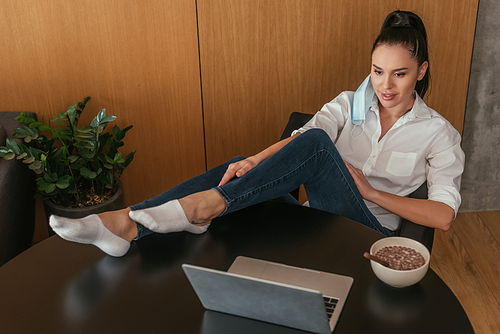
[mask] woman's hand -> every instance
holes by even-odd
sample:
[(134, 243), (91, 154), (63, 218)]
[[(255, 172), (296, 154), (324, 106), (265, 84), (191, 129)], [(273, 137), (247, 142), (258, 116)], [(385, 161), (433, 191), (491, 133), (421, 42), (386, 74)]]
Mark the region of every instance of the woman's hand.
[(409, 198), (396, 195), (374, 189), (369, 183), (361, 170), (356, 168), (349, 163), (344, 161), (346, 166), (350, 173), (361, 195), (364, 199), (372, 202), (401, 217), (409, 220), (415, 223), (422, 225), (440, 229), (445, 231), (449, 229), (456, 213), (451, 207), (443, 203), (431, 200)]
[(288, 143), (299, 135), (301, 134), (299, 132), (293, 136), (287, 138), (276, 143), (272, 145), (266, 149), (255, 155), (235, 163), (230, 164), (226, 172), (222, 178), (218, 186), (223, 186), (235, 177), (241, 177), (247, 173), (261, 163), (273, 155)]
[(356, 168), (349, 163), (345, 161), (344, 162), (354, 181), (363, 199), (368, 200), (370, 201), (373, 196), (377, 190), (373, 188), (367, 180), (363, 173), (360, 169)]
[(241, 177), (257, 166), (260, 162), (253, 156), (237, 162), (230, 164), (224, 175), (221, 180), (218, 186), (222, 186), (228, 182), (235, 177)]

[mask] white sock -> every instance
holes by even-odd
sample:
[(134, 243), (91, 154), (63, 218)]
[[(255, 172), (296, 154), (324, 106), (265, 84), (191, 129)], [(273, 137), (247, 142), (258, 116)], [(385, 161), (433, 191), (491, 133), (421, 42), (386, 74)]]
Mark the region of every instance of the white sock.
[(129, 242), (117, 236), (108, 230), (103, 224), (99, 216), (94, 214), (78, 219), (73, 219), (52, 215), (50, 218), (49, 223), (53, 230), (61, 237), (66, 240), (86, 244), (91, 244), (96, 246), (109, 255), (116, 257), (122, 256), (126, 254), (130, 246)]
[(154, 232), (161, 233), (165, 233), (182, 231), (186, 231), (197, 234), (204, 233), (208, 228), (209, 224), (202, 226), (191, 224), (188, 220), (178, 200), (173, 200), (158, 206), (139, 210), (133, 210), (129, 212), (129, 217), (133, 220), (144, 226)]

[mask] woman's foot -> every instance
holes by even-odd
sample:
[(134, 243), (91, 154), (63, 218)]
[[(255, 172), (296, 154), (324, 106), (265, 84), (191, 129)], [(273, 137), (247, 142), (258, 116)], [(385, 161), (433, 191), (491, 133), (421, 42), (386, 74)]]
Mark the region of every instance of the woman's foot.
[(72, 219), (53, 215), (50, 218), (49, 224), (56, 233), (64, 239), (70, 241), (86, 244), (93, 244), (111, 256), (119, 257), (126, 254), (130, 246), (130, 242), (134, 239), (137, 234), (137, 228), (135, 224), (128, 216), (129, 208), (124, 210), (114, 211), (96, 215), (90, 215), (86, 217), (78, 219)]
[(219, 215), (225, 210), (226, 204), (222, 197), (214, 190), (211, 190), (193, 194), (178, 200), (173, 200), (158, 206), (140, 210), (134, 210), (129, 213), (130, 218), (154, 232), (161, 233), (165, 233), (181, 231), (187, 231), (193, 233), (200, 234), (206, 231), (211, 221)]

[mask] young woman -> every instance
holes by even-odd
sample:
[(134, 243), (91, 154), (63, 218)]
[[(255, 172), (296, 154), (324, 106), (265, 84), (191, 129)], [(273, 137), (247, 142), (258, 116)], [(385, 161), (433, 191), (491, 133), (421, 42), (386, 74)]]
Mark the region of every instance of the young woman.
[[(81, 219), (70, 219), (52, 216), (50, 223), (55, 232), (65, 239), (76, 242), (93, 244), (111, 256), (122, 256), (128, 251), (131, 241), (154, 232), (165, 233), (184, 230), (194, 233), (203, 233), (214, 218), (268, 200), (284, 196), (303, 183), (311, 207), (341, 215), (368, 226), (388, 236), (393, 235), (402, 217), (426, 226), (447, 230), (454, 218), (461, 202), (459, 191), (465, 156), (460, 147), (460, 135), (443, 117), (425, 105), (422, 99), (429, 85), (429, 63), (425, 28), (420, 18), (412, 12), (395, 11), (387, 17), (372, 50), (372, 67), (370, 75), (356, 92), (344, 92), (322, 108), (309, 122), (290, 137), (247, 159), (239, 157), (179, 185), (158, 196), (127, 209), (89, 216)], [(426, 181), (429, 187), (427, 200), (405, 198)]]

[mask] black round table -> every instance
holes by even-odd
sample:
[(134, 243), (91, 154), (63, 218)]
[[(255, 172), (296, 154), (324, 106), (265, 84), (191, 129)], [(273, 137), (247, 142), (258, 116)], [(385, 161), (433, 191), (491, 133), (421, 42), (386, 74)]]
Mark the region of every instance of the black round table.
[(344, 218), (317, 210), (278, 202), (266, 202), (214, 220), (206, 234), (198, 235), (182, 232), (161, 235), (155, 234), (134, 242), (128, 254), (120, 258), (107, 256), (94, 246), (71, 243), (54, 236), (34, 246), (0, 268), (0, 332), (5, 333), (201, 333), (304, 333), (297, 330), (206, 310), (202, 306), (181, 268), (182, 262), (220, 270), (227, 270), (236, 257), (240, 255), (354, 277), (354, 283), (334, 333), (473, 333), (473, 329), (461, 305), (445, 283), (430, 269), (421, 282), (409, 288), (397, 289), (386, 285), (377, 279), (363, 253), (368, 250), (373, 242), (383, 237), (377, 232)]

